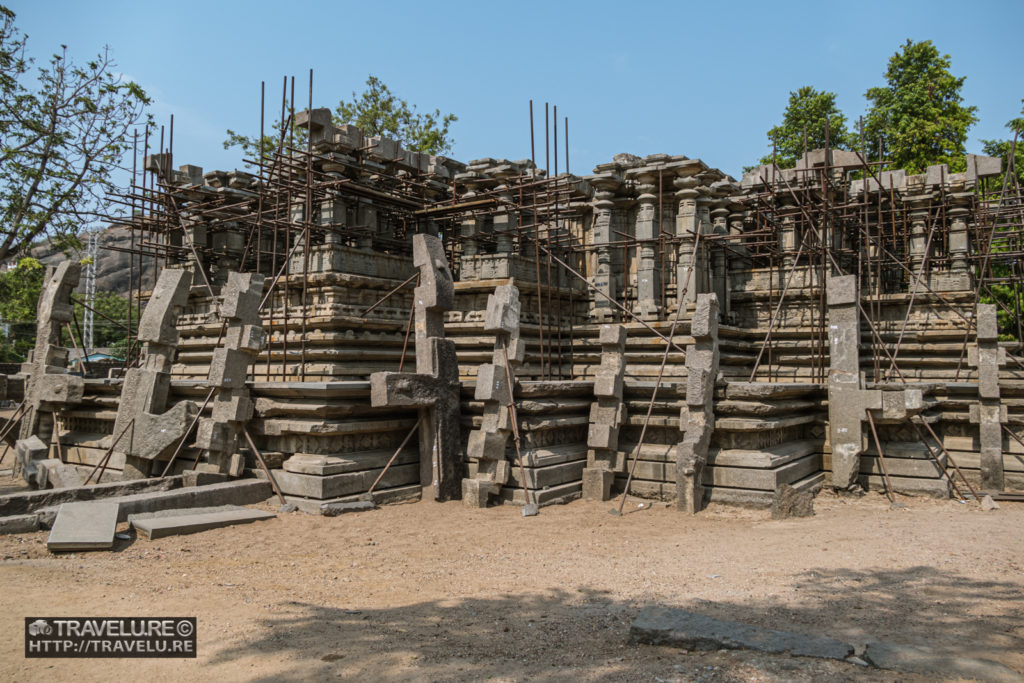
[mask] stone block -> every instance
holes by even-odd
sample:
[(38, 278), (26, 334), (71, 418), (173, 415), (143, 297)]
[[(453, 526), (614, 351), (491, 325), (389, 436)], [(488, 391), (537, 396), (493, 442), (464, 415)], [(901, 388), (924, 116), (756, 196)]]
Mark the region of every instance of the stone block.
[(225, 334), (224, 343), (225, 348), (238, 350), (251, 354), (257, 354), (266, 346), (267, 334), (261, 325), (240, 325), (238, 326), (231, 326)]
[(621, 372), (603, 372), (600, 369), (594, 381), (594, 396), (601, 398), (621, 398), (623, 390), (623, 378)]
[(27, 482), (37, 488), (41, 486), (39, 463), (47, 459), (49, 452), (49, 446), (43, 442), (38, 436), (34, 434), (27, 438), (16, 441), (15, 446), (15, 458), (13, 472), (15, 476), (19, 476)]
[(831, 307), (833, 306), (856, 305), (858, 300), (857, 289), (857, 275), (847, 275), (828, 278), (827, 285), (827, 306)]
[(588, 433), (587, 444), (589, 448), (600, 449), (617, 449), (620, 427), (606, 424), (591, 424), (588, 428)]
[(475, 508), (486, 508), (491, 495), (497, 494), (500, 490), (501, 486), (494, 482), (483, 480), (466, 478), (462, 480), (462, 499), (465, 506)]
[(511, 405), (513, 398), (504, 367), (491, 364), (486, 364), (479, 366), (475, 390), (475, 399), (479, 401), (495, 401), (504, 406)]
[(259, 303), (262, 297), (265, 278), (262, 274), (254, 273), (242, 273), (231, 271), (228, 275), (228, 280), (222, 292), (223, 302), (221, 306), (221, 317), (228, 319), (234, 319), (252, 323), (258, 322)]
[(603, 348), (611, 346), (616, 350), (621, 351), (625, 345), (627, 338), (627, 332), (626, 328), (620, 325), (612, 324), (602, 324), (599, 329), (599, 343)]
[(948, 164), (931, 165), (926, 168), (924, 181), (926, 185), (936, 187), (949, 181), (950, 175)]
[(970, 182), (976, 181), (980, 178), (998, 176), (1002, 171), (1002, 159), (999, 157), (994, 157), (972, 154), (966, 154), (966, 179)]
[(211, 451), (222, 452), (233, 450), (233, 446), (236, 442), (237, 437), (232, 427), (226, 423), (215, 421), (209, 418), (201, 418), (198, 425), (195, 444), (197, 448), (206, 449)]
[(65, 374), (43, 374), (35, 378), (34, 389), (34, 399), (40, 404), (55, 406), (73, 405), (81, 402), (84, 394), (84, 381), (81, 376)]
[(691, 335), (696, 338), (717, 337), (719, 305), (716, 294), (698, 294), (696, 306), (691, 323)]
[(602, 501), (608, 501), (611, 497), (611, 488), (615, 477), (614, 472), (601, 468), (588, 467), (583, 470), (582, 477), (582, 496), (585, 500)]
[(214, 350), (209, 372), (208, 386), (226, 389), (239, 389), (244, 388), (248, 375), (249, 366), (253, 358), (248, 354), (236, 350), (224, 348), (218, 348)]
[(469, 433), (467, 444), (467, 457), (473, 459), (480, 459), (501, 460), (505, 459), (508, 434), (503, 432), (487, 432), (480, 430), (475, 430)]
[(415, 289), (416, 301), (428, 310), (450, 310), (454, 308), (454, 286), (443, 245), (439, 237), (421, 233), (413, 236), (413, 264), (420, 269), (420, 286)]
[(139, 322), (138, 337), (140, 342), (175, 346), (178, 342), (178, 333), (175, 323), (178, 310), (187, 304), (192, 278), (191, 271), (173, 268), (166, 268), (161, 273), (153, 290), (152, 295), (143, 312)]
[(176, 404), (169, 410), (159, 415), (144, 413), (137, 414), (134, 424), (129, 433), (122, 441), (128, 440), (129, 448), (125, 451), (132, 456), (146, 460), (156, 460), (168, 458), (177, 447), (198, 412), (198, 406), (190, 401), (183, 401)]
[(119, 504), (115, 502), (64, 503), (60, 506), (46, 545), (51, 552), (108, 549), (113, 547), (115, 531), (119, 513)]
[(248, 391), (236, 389), (230, 392), (219, 392), (213, 400), (212, 413), (212, 420), (219, 422), (246, 422), (252, 418), (254, 410), (252, 401), (249, 396)]
[(977, 342), (998, 342), (998, 321), (996, 308), (996, 304), (978, 304), (976, 316), (977, 334)]
[(520, 305), (518, 289), (513, 285), (502, 285), (495, 288), (495, 292), (489, 295), (485, 318), (484, 329), (485, 333), (504, 333), (511, 334), (518, 333), (520, 316)]

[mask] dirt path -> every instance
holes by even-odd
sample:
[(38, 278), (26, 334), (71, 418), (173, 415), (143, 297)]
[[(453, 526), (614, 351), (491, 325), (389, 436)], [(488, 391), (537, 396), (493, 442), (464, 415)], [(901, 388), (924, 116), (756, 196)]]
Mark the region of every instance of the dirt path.
[[(1024, 672), (1024, 505), (1008, 503), (991, 514), (957, 503), (905, 498), (907, 510), (890, 510), (884, 498), (872, 494), (858, 502), (819, 496), (815, 518), (775, 522), (764, 513), (714, 507), (692, 519), (658, 505), (615, 518), (607, 514), (610, 505), (580, 502), (543, 509), (540, 517), (523, 519), (515, 507), (471, 511), (460, 504), (412, 503), (334, 519), (291, 513), (266, 522), (171, 539), (120, 541), (115, 551), (52, 556), (45, 550), (45, 533), (0, 538), (0, 644), (0, 677), (5, 679), (172, 680), (202, 676), (225, 680), (279, 679), (560, 681), (669, 680), (918, 680), (911, 676), (868, 670), (849, 664), (739, 652), (685, 653), (674, 649), (629, 645), (628, 626), (639, 607), (651, 604), (679, 605), (716, 616), (858, 642), (874, 637), (993, 659)], [(24, 660), (23, 616), (198, 616), (198, 660)]]

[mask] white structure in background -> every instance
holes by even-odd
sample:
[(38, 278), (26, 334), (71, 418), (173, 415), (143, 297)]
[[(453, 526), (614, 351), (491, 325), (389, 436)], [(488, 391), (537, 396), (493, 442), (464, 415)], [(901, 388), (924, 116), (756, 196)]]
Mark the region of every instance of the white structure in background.
[(98, 256), (99, 231), (88, 233), (87, 252), (87, 265), (85, 271), (85, 300), (83, 342), (85, 352), (94, 347), (94, 314), (92, 310), (95, 306), (96, 267)]

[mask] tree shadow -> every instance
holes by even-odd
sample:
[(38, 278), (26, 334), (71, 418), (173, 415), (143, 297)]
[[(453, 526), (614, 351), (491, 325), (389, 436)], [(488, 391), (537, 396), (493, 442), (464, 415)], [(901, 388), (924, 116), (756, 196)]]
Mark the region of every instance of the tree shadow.
[[(747, 666), (748, 676), (764, 674), (786, 680), (838, 680), (882, 674), (848, 664), (746, 653), (708, 653), (712, 660), (689, 657), (672, 648), (640, 646), (629, 643), (629, 625), (642, 607), (656, 603), (623, 601), (606, 592), (583, 589), (429, 601), (383, 609), (343, 608), (292, 602), (283, 603), (259, 625), (245, 645), (227, 647), (211, 656), (210, 664), (234, 663), (252, 657), (271, 657), (289, 668), (266, 676), (264, 680), (333, 678), (364, 680), (567, 680), (609, 681), (635, 677), (637, 670), (665, 680), (680, 680), (681, 664), (722, 662), (721, 676), (703, 676), (704, 666), (683, 675), (686, 680), (739, 680), (747, 677), (736, 672)], [(872, 638), (932, 648), (948, 654), (995, 659), (1019, 671), (1024, 667), (1024, 598), (1019, 583), (979, 580), (929, 567), (888, 570), (812, 570), (798, 576), (793, 582), (794, 600), (777, 596), (711, 603), (692, 590), (684, 600), (666, 605), (767, 627), (832, 637), (858, 645)]]

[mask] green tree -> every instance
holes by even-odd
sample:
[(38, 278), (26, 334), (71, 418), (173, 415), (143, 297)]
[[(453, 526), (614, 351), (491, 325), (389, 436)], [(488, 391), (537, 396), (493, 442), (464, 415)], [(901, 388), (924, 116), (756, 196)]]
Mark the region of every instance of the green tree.
[[(109, 291), (97, 291), (94, 296), (93, 307), (95, 311), (93, 326), (93, 345), (98, 348), (123, 346), (129, 337), (127, 328), (129, 317), (129, 308), (131, 312), (132, 327), (136, 327), (139, 317), (139, 310), (137, 306), (129, 303), (127, 298), (115, 292)], [(80, 304), (76, 303), (75, 308), (75, 315), (80, 325), (84, 319), (85, 308)], [(76, 330), (76, 340), (80, 345), (82, 342), (77, 336)]]
[(0, 362), (20, 362), (26, 359), (27, 353), (34, 345), (36, 329), (35, 323), (38, 300), (42, 287), (45, 269), (35, 258), (27, 257), (20, 260), (15, 267), (0, 270), (0, 330), (2, 334), (0, 341)]
[(893, 167), (906, 169), (910, 173), (920, 173), (930, 164), (948, 163), (953, 172), (963, 171), (965, 146), (968, 130), (977, 120), (975, 106), (964, 106), (961, 91), (966, 77), (955, 77), (950, 72), (950, 56), (941, 54), (931, 41), (914, 42), (909, 40), (889, 59), (885, 86), (870, 88), (866, 93), (869, 105), (865, 126), (870, 158), (878, 160), (881, 145), (881, 157), (889, 161)]
[[(331, 117), (335, 125), (353, 124), (360, 128), (365, 136), (385, 136), (399, 141), (406, 149), (434, 154), (450, 153), (454, 142), (450, 134), (450, 125), (458, 120), (454, 114), (442, 114), (437, 108), (431, 113), (419, 113), (416, 106), (395, 95), (384, 82), (371, 74), (366, 81), (366, 88), (360, 95), (353, 92), (351, 101), (340, 101)], [(295, 127), (290, 131), (276, 120), (270, 128), (276, 133), (265, 136), (257, 145), (257, 137), (244, 135), (229, 129), (223, 144), (224, 149), (239, 147), (247, 159), (255, 159), (261, 152), (266, 157), (278, 149), (283, 139), (286, 146), (290, 138), (296, 147), (303, 148), (306, 144), (305, 129)]]
[(0, 261), (22, 252), (40, 237), (53, 237), (59, 245), (73, 244), (84, 223), (100, 218), (100, 206), (107, 193), (116, 189), (112, 176), (125, 152), (131, 147), (131, 128), (144, 120), (149, 98), (136, 83), (121, 79), (107, 48), (83, 65), (76, 64), (67, 54), (66, 45), (34, 74), (30, 74), (32, 59), (25, 56), (26, 38), (14, 25), (15, 13), (0, 5), (0, 206)]
[[(811, 150), (828, 146), (832, 148), (849, 149), (850, 136), (846, 124), (846, 118), (836, 104), (836, 93), (827, 91), (819, 91), (809, 85), (789, 93), (789, 100), (782, 123), (768, 130), (767, 135), (774, 146), (776, 163), (782, 168), (792, 168), (803, 155), (805, 150)], [(760, 160), (760, 164), (771, 164), (774, 157), (770, 154)], [(826, 141), (826, 128), (828, 132)]]
[[(1010, 139), (1002, 140), (982, 140), (984, 154), (1002, 158), (1004, 173), (994, 180), (995, 184), (989, 189), (1001, 190), (1004, 185), (1005, 172), (1011, 169), (1011, 161), (1014, 173), (1006, 183), (1006, 189), (1010, 196), (1016, 196), (1019, 187), (1024, 192), (1024, 106), (1021, 110), (1022, 117), (1011, 119), (1006, 125), (1011, 133)], [(1014, 153), (1011, 160), (1011, 149)]]

